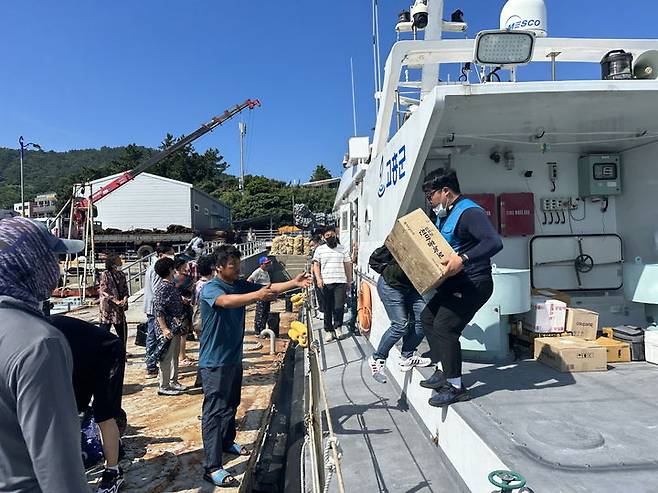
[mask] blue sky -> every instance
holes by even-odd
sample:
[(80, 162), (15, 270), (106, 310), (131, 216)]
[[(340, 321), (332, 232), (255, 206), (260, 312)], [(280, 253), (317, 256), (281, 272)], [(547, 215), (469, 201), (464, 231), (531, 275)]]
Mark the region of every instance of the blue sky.
[[(337, 176), (352, 128), (350, 57), (354, 58), (357, 105), (358, 133), (370, 135), (374, 120), (370, 0), (336, 0), (321, 2), (224, 1), (210, 0), (118, 0), (111, 2), (24, 0), (3, 3), (0, 13), (0, 57), (3, 69), (0, 79), (0, 147), (16, 147), (19, 134), (50, 149), (61, 150), (137, 144), (156, 147), (167, 131), (178, 135), (191, 132), (214, 115), (247, 98), (261, 98), (263, 106), (243, 118), (249, 126), (247, 144), (247, 172), (288, 180), (307, 180), (316, 164), (323, 163)], [(644, 0), (623, 3), (606, 0), (547, 0), (551, 37), (655, 37), (655, 3)], [(504, 0), (446, 1), (447, 14), (459, 7), (465, 12), (471, 38), (481, 29), (498, 28), (498, 19)], [(239, 172), (239, 152), (237, 119), (196, 142), (197, 150), (217, 146), (231, 165), (230, 172)], [(407, 7), (411, 0), (379, 0), (382, 65), (394, 38), (393, 28), (399, 11)], [(559, 77), (598, 77), (598, 66), (570, 67), (559, 67)], [(549, 69), (541, 66), (528, 73), (539, 74)]]

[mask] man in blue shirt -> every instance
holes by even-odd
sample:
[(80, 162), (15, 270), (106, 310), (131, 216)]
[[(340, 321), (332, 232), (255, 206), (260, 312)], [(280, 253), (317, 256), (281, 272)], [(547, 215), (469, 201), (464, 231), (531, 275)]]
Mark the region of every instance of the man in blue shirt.
[(462, 382), (462, 366), (460, 338), (462, 332), (477, 312), (491, 297), (493, 290), (491, 267), (491, 258), (503, 249), (503, 243), (483, 209), (474, 202), (462, 196), (459, 181), (454, 170), (440, 168), (427, 176), (422, 188), (427, 200), (433, 209), (437, 228), (456, 253), (444, 262), (446, 279), (439, 287), (421, 315), (424, 331), (430, 348), (432, 363), (441, 363), (442, 369), (437, 369), (429, 379), (421, 381), (420, 385), (437, 391), (428, 402), (432, 406), (441, 407), (470, 398)]
[(223, 245), (215, 250), (217, 276), (203, 287), (200, 299), (202, 326), (199, 363), (204, 399), (202, 413), (202, 434), (205, 457), (205, 480), (215, 485), (235, 487), (240, 483), (222, 468), (222, 452), (247, 456), (247, 450), (236, 442), (235, 416), (241, 399), (242, 367), (242, 349), (245, 321), (245, 306), (260, 301), (271, 301), (279, 294), (291, 289), (308, 287), (311, 281), (303, 274), (288, 282), (264, 285), (256, 284), (240, 279), (240, 251), (231, 245)]

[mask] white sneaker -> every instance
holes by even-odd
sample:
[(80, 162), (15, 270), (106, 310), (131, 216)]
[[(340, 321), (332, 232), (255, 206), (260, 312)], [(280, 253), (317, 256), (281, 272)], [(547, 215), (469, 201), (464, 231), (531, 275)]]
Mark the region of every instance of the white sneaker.
[(184, 391), (188, 390), (188, 387), (177, 382), (173, 384), (171, 384), (169, 388), (178, 391)]
[(380, 383), (386, 383), (387, 381), (384, 371), (385, 367), (386, 360), (382, 359), (375, 359), (371, 355), (369, 359), (369, 364), (373, 378)]
[(324, 316), (323, 312), (318, 311), (316, 317), (319, 320), (324, 320)]
[(158, 390), (158, 395), (163, 396), (177, 396), (182, 394), (182, 392), (181, 391), (170, 388), (162, 388)]
[(324, 341), (327, 343), (329, 343), (336, 339), (337, 339), (336, 335), (334, 331), (327, 331), (325, 332)]
[(411, 370), (416, 366), (421, 367), (426, 367), (432, 364), (430, 358), (422, 357), (415, 354), (408, 358), (405, 358), (401, 356), (399, 364), (402, 371), (407, 372)]

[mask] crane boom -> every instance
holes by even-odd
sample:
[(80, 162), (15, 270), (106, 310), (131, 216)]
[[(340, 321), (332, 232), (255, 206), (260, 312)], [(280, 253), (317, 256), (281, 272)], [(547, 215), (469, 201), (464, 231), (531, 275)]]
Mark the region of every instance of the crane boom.
[[(137, 177), (137, 176), (185, 146), (189, 144), (246, 109), (250, 109), (262, 105), (258, 99), (249, 99), (242, 103), (226, 110), (223, 114), (216, 116), (192, 133), (182, 138), (170, 146), (152, 156), (146, 161), (135, 168), (126, 172), (98, 190), (92, 195), (91, 200), (94, 203), (103, 198)], [(89, 208), (88, 199), (81, 199), (78, 203), (77, 207), (81, 209)]]

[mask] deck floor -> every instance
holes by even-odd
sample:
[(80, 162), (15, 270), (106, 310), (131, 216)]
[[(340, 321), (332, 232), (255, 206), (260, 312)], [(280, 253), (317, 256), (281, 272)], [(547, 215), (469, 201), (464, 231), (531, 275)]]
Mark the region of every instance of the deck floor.
[[(367, 360), (371, 352), (367, 340), (361, 336), (351, 335), (341, 340), (327, 344), (320, 340), (323, 355), (322, 362), (333, 426), (343, 450), (342, 468), (346, 492), (369, 492), (411, 493), (420, 492), (455, 493), (463, 490), (451, 471), (445, 465), (440, 450), (428, 439), (410, 411), (406, 400), (396, 389), (392, 383), (381, 384), (372, 379)], [(320, 339), (322, 335), (317, 328), (321, 323), (316, 321), (316, 338)], [(338, 491), (334, 478), (330, 491)]]

